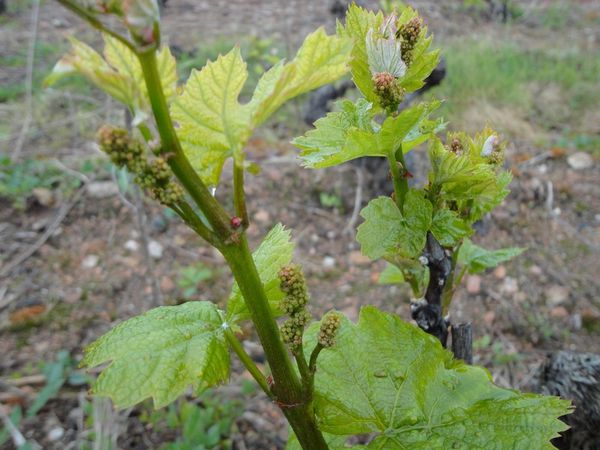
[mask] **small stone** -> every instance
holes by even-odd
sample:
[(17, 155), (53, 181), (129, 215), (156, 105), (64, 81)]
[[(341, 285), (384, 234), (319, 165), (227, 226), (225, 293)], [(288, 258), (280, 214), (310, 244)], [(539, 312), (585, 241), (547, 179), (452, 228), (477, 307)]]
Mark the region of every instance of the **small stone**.
[(152, 231), (152, 232), (159, 233), (163, 233), (167, 231), (168, 227), (169, 224), (167, 219), (162, 214), (158, 214), (158, 215), (153, 216), (150, 222), (150, 227)]
[(323, 258), (323, 260), (322, 264), (324, 268), (330, 269), (336, 266), (336, 261), (333, 257), (329, 256), (327, 256)]
[(529, 268), (529, 273), (532, 275), (538, 276), (542, 275), (543, 271), (542, 270), (539, 266), (535, 265), (534, 265)]
[(567, 157), (567, 162), (572, 169), (577, 170), (581, 170), (589, 168), (593, 166), (594, 162), (592, 157), (589, 153), (583, 152), (577, 152)]
[(152, 240), (148, 243), (148, 251), (150, 255), (153, 259), (159, 259), (162, 257), (163, 253), (163, 247), (158, 241)]
[(139, 248), (139, 243), (136, 241), (132, 239), (131, 239), (127, 241), (126, 242), (124, 246), (126, 250), (133, 252), (137, 251)]
[(550, 312), (551, 317), (561, 319), (568, 317), (569, 314), (567, 310), (562, 306), (558, 306), (551, 309)]
[(503, 293), (511, 295), (517, 293), (519, 289), (518, 285), (517, 280), (511, 277), (506, 277), (503, 284), (502, 289)]
[(358, 318), (359, 313), (358, 306), (356, 305), (351, 305), (341, 309), (342, 314), (345, 316), (350, 320), (355, 322)]
[(371, 263), (371, 259), (364, 255), (359, 251), (351, 251), (349, 255), (349, 260), (351, 264), (356, 265), (366, 265)]
[(49, 207), (53, 205), (55, 200), (53, 192), (48, 189), (44, 188), (35, 188), (32, 192), (37, 202), (41, 205), (45, 207)]
[(63, 437), (64, 433), (64, 429), (60, 427), (58, 427), (51, 429), (48, 433), (48, 440), (52, 442), (58, 441), (59, 440)]
[(89, 196), (93, 198), (107, 198), (118, 194), (119, 190), (118, 185), (111, 181), (99, 181), (97, 182), (92, 182), (88, 184), (86, 189)]
[(265, 224), (269, 222), (270, 220), (270, 216), (267, 210), (261, 209), (254, 214), (254, 220), (255, 220), (260, 223)]
[(564, 303), (568, 300), (569, 295), (569, 291), (566, 287), (558, 285), (553, 285), (545, 290), (546, 302), (549, 306), (558, 306)]
[(175, 284), (171, 278), (167, 276), (163, 276), (161, 279), (160, 286), (161, 291), (165, 292), (166, 293), (171, 292), (175, 288)]
[(95, 267), (96, 267), (99, 261), (99, 257), (95, 254), (91, 254), (84, 257), (82, 261), (81, 266), (86, 269), (91, 269)]
[(505, 266), (501, 265), (497, 267), (496, 267), (493, 273), (494, 273), (494, 276), (498, 279), (503, 279), (505, 278), (507, 273), (506, 268)]
[(484, 321), (487, 325), (491, 325), (494, 321), (495, 319), (495, 315), (494, 311), (488, 311), (483, 315), (483, 319)]
[(478, 294), (481, 290), (481, 277), (477, 275), (470, 275), (467, 277), (466, 284), (466, 289), (469, 294)]

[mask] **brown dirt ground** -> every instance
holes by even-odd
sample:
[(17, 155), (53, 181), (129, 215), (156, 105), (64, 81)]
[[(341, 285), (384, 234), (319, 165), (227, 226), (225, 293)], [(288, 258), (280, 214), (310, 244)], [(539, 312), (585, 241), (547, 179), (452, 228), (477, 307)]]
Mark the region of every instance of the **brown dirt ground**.
[[(484, 223), (475, 241), (491, 248), (516, 245), (530, 248), (523, 256), (470, 282), (481, 286), (475, 293), (460, 289), (452, 306), (452, 321), (473, 321), (476, 340), (488, 335), (490, 344), (477, 347), (474, 361), (489, 368), (499, 385), (525, 387), (548, 350), (598, 351), (600, 343), (600, 284), (598, 279), (600, 239), (600, 163), (579, 172), (568, 167), (564, 149), (540, 149), (516, 141), (509, 149), (508, 160), (515, 176), (510, 197)], [(0, 376), (9, 378), (38, 373), (38, 365), (64, 348), (78, 359), (84, 347), (121, 320), (144, 311), (153, 304), (149, 270), (141, 252), (125, 249), (127, 240), (140, 240), (133, 213), (118, 196), (96, 199), (84, 194), (44, 245), (0, 283)], [(254, 245), (278, 221), (295, 231), (296, 261), (304, 266), (313, 298), (311, 307), (315, 317), (333, 307), (356, 319), (361, 304), (372, 304), (409, 318), (407, 289), (376, 285), (383, 264), (371, 263), (361, 256), (353, 233), (342, 232), (351, 219), (357, 188), (356, 166), (350, 165), (322, 171), (299, 170), (291, 146), (260, 135), (249, 143), (249, 155), (263, 166), (262, 176), (248, 178), (249, 209), (253, 220), (248, 233)], [(327, 2), (286, 1), (236, 1), (196, 2), (171, 0), (165, 15), (167, 35), (171, 43), (188, 48), (205, 39), (220, 35), (253, 33), (282, 38), (291, 49), (315, 26), (334, 27)], [(197, 297), (223, 304), (229, 292), (230, 278), (220, 257), (177, 220), (164, 218), (163, 209), (147, 201), (144, 205), (150, 220), (167, 222), (165, 229), (150, 226), (150, 238), (162, 244), (165, 254), (154, 263), (153, 272), (166, 299), (178, 299), (183, 295), (176, 282), (180, 268), (200, 261), (215, 271), (213, 278), (199, 287)], [(28, 139), (22, 155), (29, 157), (59, 156), (67, 165), (92, 152), (92, 129), (106, 119), (120, 116), (117, 109), (96, 92), (91, 92), (102, 112), (76, 112), (82, 126), (63, 135), (60, 123), (50, 128), (47, 118), (34, 115), (34, 125), (39, 130)], [(77, 423), (85, 390), (68, 386), (22, 429), (25, 435), (49, 449), (74, 448), (81, 443), (83, 431)], [(25, 211), (13, 209), (8, 201), (0, 200), (0, 260), (4, 265), (33, 244), (67, 199), (58, 198), (54, 205), (46, 208), (31, 200)], [(268, 418), (262, 425), (251, 413), (238, 421), (239, 437), (249, 449), (282, 448), (286, 433), (279, 411), (258, 394), (247, 401), (246, 410)], [(499, 27), (458, 11), (446, 2), (415, 2), (441, 38), (465, 31), (461, 27)], [(139, 409), (134, 409), (128, 419), (119, 418), (126, 426), (119, 448), (156, 448), (170, 436), (153, 429), (139, 419)], [(49, 1), (42, 4), (39, 40), (61, 41), (63, 31), (83, 30), (80, 23)], [(29, 12), (26, 8), (11, 18), (12, 26), (0, 29), (0, 41), (6, 43), (0, 53), (7, 54), (27, 45)], [(18, 132), (18, 104), (1, 107), (0, 114)], [(340, 197), (340, 208), (324, 207), (318, 197), (323, 192)], [(1, 83), (23, 77), (23, 68), (0, 70)], [(58, 425), (67, 431), (59, 441), (49, 442), (47, 432)], [(216, 196), (227, 202), (231, 182), (226, 177)], [(365, 173), (361, 204), (368, 202), (370, 174)], [(72, 126), (72, 114), (62, 108), (51, 121), (63, 118)], [(246, 376), (235, 362), (234, 386)], [(93, 254), (98, 262), (91, 268), (82, 263)], [(552, 186), (553, 203), (548, 210), (548, 187)], [(537, 33), (524, 27), (523, 35)], [(38, 386), (24, 390), (34, 393)]]

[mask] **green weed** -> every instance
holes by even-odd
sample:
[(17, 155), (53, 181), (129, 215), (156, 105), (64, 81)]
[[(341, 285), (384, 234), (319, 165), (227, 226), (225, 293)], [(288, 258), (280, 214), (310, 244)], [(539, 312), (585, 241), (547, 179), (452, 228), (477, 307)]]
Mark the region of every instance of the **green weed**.
[(468, 124), (471, 118), (478, 115), (480, 120), (489, 121), (498, 117), (485, 117), (485, 111), (478, 111), (474, 114), (471, 109), (493, 104), (495, 108), (504, 108), (515, 113), (512, 120), (526, 120), (532, 127), (544, 130), (558, 130), (562, 133), (576, 130), (586, 135), (587, 130), (581, 129), (581, 119), (588, 110), (595, 108), (600, 101), (600, 92), (597, 88), (597, 75), (600, 71), (600, 53), (593, 55), (576, 50), (542, 49), (529, 50), (513, 42), (494, 42), (489, 39), (476, 38), (452, 43), (446, 51), (448, 66), (448, 75), (440, 86), (432, 90), (432, 95), (445, 98), (446, 102), (441, 113), (455, 126), (478, 127), (482, 124)]

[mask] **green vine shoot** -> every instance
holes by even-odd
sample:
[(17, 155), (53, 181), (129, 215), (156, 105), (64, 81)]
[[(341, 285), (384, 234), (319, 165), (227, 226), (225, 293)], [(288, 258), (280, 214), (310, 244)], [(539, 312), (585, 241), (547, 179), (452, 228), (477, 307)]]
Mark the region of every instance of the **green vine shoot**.
[[(132, 132), (107, 123), (98, 133), (99, 145), (115, 165), (126, 168), (153, 199), (173, 210), (191, 229), (223, 255), (234, 280), (225, 310), (209, 301), (195, 301), (176, 306), (159, 307), (125, 321), (86, 348), (82, 365), (89, 368), (108, 363), (92, 388), (95, 395), (110, 397), (116, 407), (126, 408), (152, 397), (156, 409), (172, 403), (191, 386), (197, 392), (228, 381), (233, 351), (269, 398), (280, 407), (291, 427), (287, 449), (322, 450), (348, 449), (347, 440), (354, 435), (371, 435), (367, 444), (351, 447), (356, 449), (507, 448), (515, 449), (552, 448), (550, 440), (567, 426), (557, 419), (571, 411), (570, 403), (559, 398), (520, 393), (495, 386), (488, 371), (456, 359), (445, 347), (451, 325), (452, 298), (465, 273), (476, 273), (518, 255), (523, 249), (484, 250), (470, 241), (474, 223), (502, 202), (512, 176), (503, 169), (504, 145), (498, 134), (489, 128), (474, 136), (456, 132), (440, 138), (445, 123), (432, 117), (440, 101), (421, 102), (399, 111), (404, 96), (420, 88), (439, 61), (439, 52), (431, 49), (432, 38), (418, 13), (408, 6), (385, 14), (351, 5), (333, 36), (320, 29), (308, 35), (291, 61), (279, 61), (261, 76), (248, 103), (238, 101), (249, 72), (237, 46), (192, 73), (186, 83), (178, 86), (177, 63), (167, 46), (163, 45), (157, 0), (56, 0), (103, 35), (103, 54), (71, 36), (71, 50), (59, 61), (45, 82), (49, 85), (66, 76), (77, 73), (124, 105), (132, 115)], [(381, 157), (389, 164), (391, 195), (375, 198), (363, 209), (356, 237), (364, 256), (389, 263), (383, 277), (410, 284), (413, 293), (412, 312), (417, 327), (394, 315), (364, 304), (356, 324), (335, 310), (315, 322), (310, 311), (310, 296), (301, 267), (294, 263), (291, 233), (280, 224), (275, 226), (255, 249), (250, 248), (245, 232), (250, 222), (244, 190), (244, 174), (251, 166), (244, 149), (253, 132), (289, 100), (342, 78), (349, 73), (361, 96), (355, 101), (341, 99), (334, 111), (316, 121), (312, 130), (294, 140), (302, 166), (312, 169), (331, 167), (364, 157)], [(266, 355), (269, 369), (260, 370), (245, 352), (238, 333), (243, 322), (251, 321)], [(427, 146), (431, 169), (425, 186), (409, 186), (410, 173), (403, 155)], [(232, 158), (233, 209), (227, 209), (210, 192), (219, 185), (225, 162)]]

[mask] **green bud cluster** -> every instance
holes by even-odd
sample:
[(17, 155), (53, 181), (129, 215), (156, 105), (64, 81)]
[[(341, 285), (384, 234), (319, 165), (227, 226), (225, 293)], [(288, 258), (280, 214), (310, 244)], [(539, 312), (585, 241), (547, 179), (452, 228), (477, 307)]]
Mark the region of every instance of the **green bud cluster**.
[(450, 151), (458, 155), (462, 153), (464, 148), (462, 143), (460, 139), (458, 137), (454, 137), (450, 143), (449, 148)]
[(413, 52), (415, 46), (418, 40), (422, 27), (421, 19), (416, 16), (405, 24), (400, 25), (396, 34), (401, 40), (401, 56), (403, 61), (408, 65), (412, 62)]
[(404, 94), (403, 90), (398, 81), (393, 75), (388, 72), (381, 72), (375, 74), (372, 78), (374, 85), (375, 91), (379, 98), (381, 106), (387, 111), (392, 112), (396, 111), (403, 98)]
[(309, 299), (309, 295), (307, 289), (305, 279), (300, 267), (291, 263), (281, 268), (279, 272), (280, 288), (286, 295), (280, 302), (280, 308), (288, 315), (293, 316), (304, 309), (308, 303)]
[(306, 307), (309, 301), (309, 297), (304, 276), (299, 266), (291, 264), (281, 268), (279, 272), (280, 286), (281, 290), (285, 293), (285, 297), (280, 301), (280, 307), (290, 318), (284, 322), (280, 329), (284, 342), (289, 345), (293, 352), (298, 350), (302, 343), (303, 330), (312, 317)]
[(143, 158), (144, 150), (141, 144), (132, 140), (129, 136), (128, 131), (124, 129), (107, 126), (103, 126), (98, 133), (98, 139), (101, 150), (105, 152), (116, 166), (121, 167), (126, 167), (130, 172), (135, 173), (139, 171)]
[(324, 317), (323, 317), (320, 329), (318, 335), (318, 343), (324, 347), (332, 347), (335, 343), (335, 338), (339, 330), (341, 323), (341, 317), (338, 313), (334, 312), (330, 312)]
[(100, 147), (109, 157), (114, 164), (119, 167), (125, 167), (135, 175), (135, 182), (150, 193), (153, 198), (165, 205), (171, 205), (183, 199), (184, 193), (181, 186), (172, 181), (170, 168), (166, 160), (161, 157), (157, 157), (150, 161), (146, 160), (144, 146), (139, 142), (131, 139), (127, 130), (108, 126), (103, 126), (98, 133), (98, 139)]

